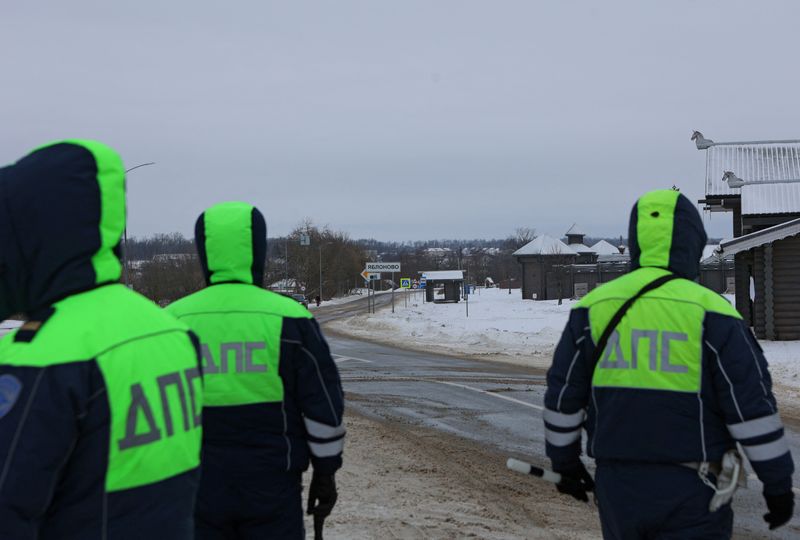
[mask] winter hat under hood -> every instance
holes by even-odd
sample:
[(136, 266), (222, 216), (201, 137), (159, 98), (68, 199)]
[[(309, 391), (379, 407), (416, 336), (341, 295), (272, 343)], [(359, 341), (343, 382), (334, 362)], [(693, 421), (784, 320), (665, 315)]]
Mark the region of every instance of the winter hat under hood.
[(657, 267), (667, 269), (683, 278), (693, 280), (698, 276), (700, 259), (707, 241), (707, 237), (698, 211), (688, 198), (674, 190), (658, 190), (647, 193), (638, 200), (631, 212), (629, 228), (629, 241), (632, 270), (642, 267)]
[(14, 313), (34, 314), (67, 296), (105, 284), (118, 281), (121, 275), (120, 242), (125, 225), (125, 171), (121, 158), (113, 149), (99, 142), (87, 140), (65, 140), (40, 147), (12, 165), (0, 169), (0, 321)]
[(264, 265), (266, 254), (266, 224), (263, 216), (258, 209), (251, 205), (241, 202), (226, 202), (212, 206), (200, 215), (195, 225), (195, 241), (207, 285), (234, 282), (263, 286)]

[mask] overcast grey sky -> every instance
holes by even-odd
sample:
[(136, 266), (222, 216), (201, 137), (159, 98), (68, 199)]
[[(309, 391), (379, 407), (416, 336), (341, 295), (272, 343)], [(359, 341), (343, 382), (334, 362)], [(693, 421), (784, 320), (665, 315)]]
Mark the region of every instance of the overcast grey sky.
[[(576, 220), (592, 235), (625, 235), (629, 207), (645, 190), (676, 185), (695, 201), (702, 195), (705, 157), (689, 140), (693, 128), (716, 140), (800, 138), (797, 2), (672, 1), (668, 2), (568, 2), (433, 0), (238, 1), (234, 2), (141, 0), (125, 2), (71, 0), (67, 2), (3, 2), (0, 15), (0, 163), (13, 161), (41, 142), (64, 137), (97, 138), (119, 149), (128, 167), (149, 160), (158, 164), (129, 175), (130, 234), (178, 231), (189, 234), (198, 213), (214, 202), (237, 199), (255, 203), (266, 214), (272, 236), (286, 233), (305, 216), (360, 237), (400, 240), (436, 238), (505, 237), (520, 225), (558, 236)], [(723, 236), (730, 232), (731, 214), (705, 216), (710, 235)]]

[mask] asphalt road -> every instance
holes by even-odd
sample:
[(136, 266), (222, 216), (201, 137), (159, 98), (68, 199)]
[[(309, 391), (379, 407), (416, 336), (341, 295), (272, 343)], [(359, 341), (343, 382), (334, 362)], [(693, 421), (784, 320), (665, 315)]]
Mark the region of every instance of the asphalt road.
[[(351, 301), (340, 304), (326, 305), (323, 304), (320, 308), (311, 307), (316, 319), (321, 323), (348, 317), (360, 313), (368, 313), (368, 302), (374, 302), (375, 309), (377, 310), (384, 306), (390, 306), (393, 300), (391, 292), (380, 292), (368, 299), (367, 296)], [(404, 300), (404, 295), (421, 294), (421, 291), (411, 291), (407, 292), (400, 290), (396, 290), (394, 296), (394, 302), (398, 307)]]
[[(499, 459), (508, 456), (523, 458), (545, 467), (548, 463), (544, 455), (544, 435), (541, 417), (545, 387), (544, 375), (522, 367), (505, 364), (432, 355), (330, 336), (330, 344), (341, 373), (347, 397), (347, 406), (361, 414), (387, 421), (435, 429), (466, 439), (495, 451)], [(769, 535), (761, 516), (765, 511), (760, 484), (752, 478), (748, 488), (737, 493), (735, 503), (737, 538), (800, 538), (799, 520)], [(800, 439), (796, 431), (786, 428), (794, 456), (799, 456)]]

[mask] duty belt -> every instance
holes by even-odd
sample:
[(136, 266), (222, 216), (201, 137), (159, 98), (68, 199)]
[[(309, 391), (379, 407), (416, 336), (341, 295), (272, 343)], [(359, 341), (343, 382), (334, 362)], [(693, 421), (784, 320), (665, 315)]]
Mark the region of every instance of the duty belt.
[(684, 462), (679, 465), (690, 468), (694, 470), (699, 471), (707, 464), (707, 471), (715, 475), (715, 476), (719, 476), (722, 469), (721, 463), (717, 462)]

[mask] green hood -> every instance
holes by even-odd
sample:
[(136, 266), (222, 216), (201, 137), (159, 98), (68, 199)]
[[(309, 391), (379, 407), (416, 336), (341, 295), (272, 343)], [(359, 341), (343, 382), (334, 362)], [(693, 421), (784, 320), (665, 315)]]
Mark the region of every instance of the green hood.
[(121, 272), (120, 255), (120, 241), (125, 225), (125, 170), (121, 159), (115, 151), (102, 143), (86, 140), (65, 140), (40, 147), (12, 165), (0, 169), (0, 320), (15, 312), (34, 313), (69, 295), (119, 280)]
[(674, 190), (656, 190), (648, 193), (641, 197), (634, 206), (630, 217), (629, 238), (632, 271), (640, 267), (654, 267), (665, 268), (682, 277), (693, 280), (699, 275), (699, 264), (707, 238), (699, 212), (687, 197)]
[(254, 284), (262, 287), (266, 252), (266, 224), (262, 214), (254, 206), (241, 202), (226, 202), (212, 206), (200, 215), (195, 225), (195, 240), (207, 284), (209, 285), (234, 282)]

